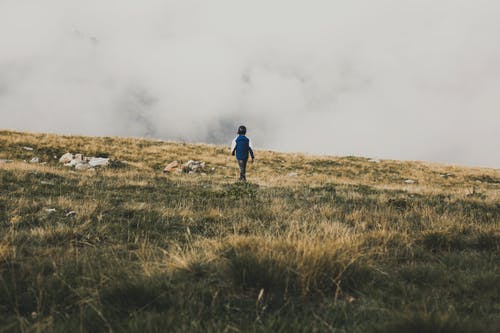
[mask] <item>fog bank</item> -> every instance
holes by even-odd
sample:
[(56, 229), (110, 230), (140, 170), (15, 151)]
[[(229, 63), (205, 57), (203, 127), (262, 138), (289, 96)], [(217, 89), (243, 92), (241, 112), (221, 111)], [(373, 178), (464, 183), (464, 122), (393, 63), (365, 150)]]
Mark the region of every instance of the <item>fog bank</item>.
[(45, 132), (92, 135), (142, 136), (165, 139), (230, 144), (238, 125), (245, 124), (257, 148), (335, 155), (356, 155), (383, 158), (422, 160), (500, 168), (500, 155), (497, 150), (500, 140), (500, 3), (492, 0), (467, 1), (463, 0), (240, 1), (234, 0), (194, 1), (170, 1), (150, 0), (136, 1), (0, 0), (0, 128)]

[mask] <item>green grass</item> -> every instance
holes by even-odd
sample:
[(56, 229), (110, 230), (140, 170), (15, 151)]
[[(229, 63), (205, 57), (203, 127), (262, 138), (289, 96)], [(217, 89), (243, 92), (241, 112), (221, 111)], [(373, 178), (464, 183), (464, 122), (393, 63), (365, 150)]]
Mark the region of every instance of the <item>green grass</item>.
[[(382, 161), (376, 164), (360, 157), (320, 157), (257, 151), (257, 160), (248, 170), (249, 183), (237, 183), (238, 167), (225, 147), (120, 138), (93, 138), (0, 131), (0, 158), (14, 161), (0, 164), (0, 332), (416, 332), (500, 332), (500, 170), (464, 168), (417, 162)], [(91, 171), (73, 171), (59, 164), (56, 158), (67, 152), (82, 153), (88, 156), (108, 156), (113, 162), (112, 166)], [(163, 166), (174, 160), (187, 161), (191, 159), (207, 161), (207, 174), (162, 174)], [(45, 165), (26, 163), (35, 156), (40, 157)], [(405, 179), (417, 180), (413, 185), (404, 184)]]

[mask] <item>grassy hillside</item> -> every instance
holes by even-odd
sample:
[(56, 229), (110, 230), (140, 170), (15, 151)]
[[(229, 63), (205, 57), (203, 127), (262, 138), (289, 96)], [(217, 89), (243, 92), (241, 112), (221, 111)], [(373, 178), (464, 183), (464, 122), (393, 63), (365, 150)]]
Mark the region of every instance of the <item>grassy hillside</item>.
[[(376, 161), (355, 157), (321, 157), (258, 151), (256, 162), (248, 167), (248, 184), (237, 183), (237, 166), (227, 147), (105, 137), (98, 138), (21, 133), (0, 130), (0, 222), (0, 332), (440, 332), (500, 332), (500, 170), (456, 167), (418, 162)], [(64, 166), (56, 159), (66, 152), (111, 158), (112, 165), (91, 170), (75, 170)], [(162, 174), (163, 166), (174, 160), (185, 162), (191, 159), (207, 162), (204, 174)], [(27, 162), (38, 156), (44, 164)]]

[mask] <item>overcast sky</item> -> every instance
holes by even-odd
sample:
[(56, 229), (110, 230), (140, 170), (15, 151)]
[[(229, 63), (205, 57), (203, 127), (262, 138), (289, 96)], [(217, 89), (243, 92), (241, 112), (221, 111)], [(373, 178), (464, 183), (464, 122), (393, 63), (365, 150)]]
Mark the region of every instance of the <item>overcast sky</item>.
[(352, 155), (382, 158), (421, 160), (500, 168), (500, 2), (496, 0), (407, 0), (249, 1), (227, 0), (196, 1), (134, 0), (0, 0), (0, 128), (44, 132), (92, 135), (141, 136), (166, 139), (230, 144), (238, 125), (245, 124), (256, 148), (330, 155)]

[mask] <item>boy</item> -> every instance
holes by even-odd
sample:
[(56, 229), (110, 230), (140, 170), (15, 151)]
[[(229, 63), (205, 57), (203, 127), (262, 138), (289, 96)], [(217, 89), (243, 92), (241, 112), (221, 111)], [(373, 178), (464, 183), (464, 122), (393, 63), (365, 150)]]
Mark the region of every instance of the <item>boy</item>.
[(252, 159), (252, 164), (254, 160), (254, 155), (251, 140), (245, 136), (246, 132), (246, 127), (242, 125), (238, 129), (238, 135), (233, 141), (231, 147), (232, 156), (236, 155), (236, 156), (240, 170), (240, 176), (239, 181), (246, 181), (246, 168), (249, 152)]

